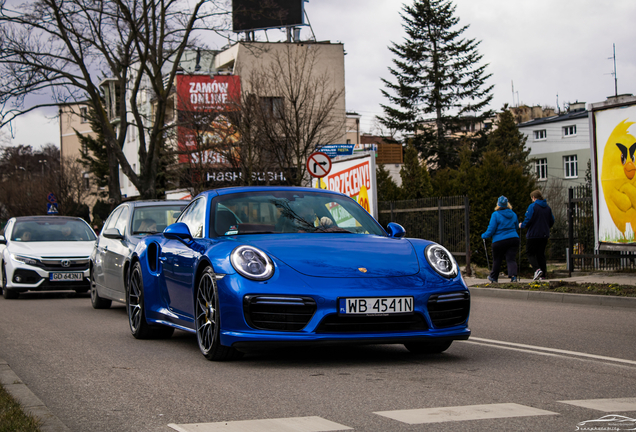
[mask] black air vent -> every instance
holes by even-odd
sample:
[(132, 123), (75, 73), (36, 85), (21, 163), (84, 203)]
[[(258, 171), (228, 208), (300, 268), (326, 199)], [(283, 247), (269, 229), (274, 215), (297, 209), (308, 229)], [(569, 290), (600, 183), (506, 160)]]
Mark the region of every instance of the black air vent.
[(434, 327), (439, 328), (444, 328), (464, 324), (468, 318), (470, 309), (470, 295), (468, 291), (432, 295), (429, 299), (427, 306)]
[(408, 331), (415, 331), (426, 330), (427, 326), (423, 317), (419, 313), (405, 315), (373, 316), (343, 316), (336, 314), (327, 315), (321, 322), (317, 330), (318, 333), (343, 333), (366, 332), (385, 332)]
[(297, 331), (303, 329), (311, 319), (316, 310), (316, 303), (312, 297), (305, 297), (268, 296), (260, 295), (248, 295), (244, 297), (244, 313), (247, 323), (252, 327), (258, 329), (288, 331)]

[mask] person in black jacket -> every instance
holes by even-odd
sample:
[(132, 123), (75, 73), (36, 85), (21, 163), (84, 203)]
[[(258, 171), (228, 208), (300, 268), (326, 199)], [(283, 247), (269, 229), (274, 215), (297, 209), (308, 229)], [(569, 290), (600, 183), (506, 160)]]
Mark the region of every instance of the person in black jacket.
[(519, 224), (519, 228), (527, 228), (526, 239), (527, 255), (534, 272), (533, 280), (544, 279), (547, 274), (546, 264), (545, 251), (550, 233), (550, 229), (553, 225), (555, 220), (550, 207), (547, 204), (540, 190), (534, 190), (530, 195), (533, 202), (528, 208), (523, 222)]

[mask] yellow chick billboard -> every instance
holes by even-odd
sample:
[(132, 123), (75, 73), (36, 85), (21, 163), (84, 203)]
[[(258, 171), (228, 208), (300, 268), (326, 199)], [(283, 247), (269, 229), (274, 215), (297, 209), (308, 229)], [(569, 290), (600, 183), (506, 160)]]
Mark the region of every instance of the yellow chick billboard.
[(349, 196), (355, 200), (373, 216), (377, 219), (377, 201), (375, 163), (375, 155), (370, 152), (361, 156), (357, 156), (333, 160), (331, 170), (327, 175), (322, 178), (313, 180), (313, 186), (343, 193)]
[(634, 233), (636, 229), (636, 113), (636, 104), (611, 107), (613, 108), (593, 111), (594, 131), (594, 136), (597, 183), (597, 201), (598, 229), (597, 238), (599, 243), (608, 243), (636, 247), (636, 241)]

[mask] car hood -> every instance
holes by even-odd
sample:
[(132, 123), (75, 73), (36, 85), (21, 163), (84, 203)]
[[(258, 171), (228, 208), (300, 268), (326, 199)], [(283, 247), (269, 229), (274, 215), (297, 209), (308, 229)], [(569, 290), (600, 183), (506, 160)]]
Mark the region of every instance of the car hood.
[(304, 275), (319, 277), (379, 277), (410, 276), (419, 273), (419, 263), (414, 248), (408, 240), (368, 235), (342, 234), (322, 234), (281, 234), (262, 236), (240, 236), (239, 240), (259, 248), (274, 258), (281, 261)]
[(34, 257), (85, 257), (90, 256), (96, 241), (70, 241), (68, 242), (11, 242), (9, 248), (9, 252), (17, 254), (26, 255)]

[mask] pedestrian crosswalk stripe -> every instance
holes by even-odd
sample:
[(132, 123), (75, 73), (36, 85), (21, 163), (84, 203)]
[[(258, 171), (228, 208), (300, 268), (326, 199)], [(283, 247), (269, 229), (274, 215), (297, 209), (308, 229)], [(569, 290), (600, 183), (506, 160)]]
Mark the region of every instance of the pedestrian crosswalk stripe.
[(556, 413), (512, 403), (504, 403), (500, 404), (495, 404), (464, 406), (445, 407), (421, 409), (387, 411), (375, 412), (376, 414), (409, 424), (437, 423), (442, 422), (487, 419), (531, 416), (548, 415), (560, 415)]
[(560, 401), (559, 402), (572, 405), (596, 410), (606, 412), (636, 411), (636, 398), (615, 398), (611, 399), (598, 399), (582, 400)]
[(169, 427), (179, 432), (286, 432), (322, 432), (351, 430), (352, 428), (315, 416), (303, 417), (270, 419), (235, 421), (209, 423), (187, 424), (168, 424)]

